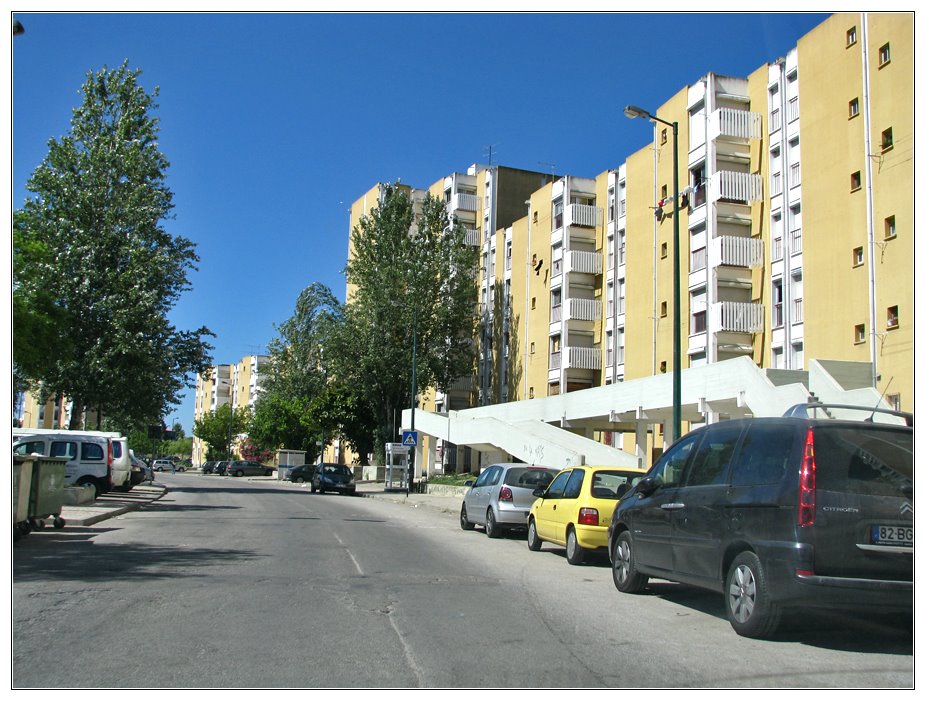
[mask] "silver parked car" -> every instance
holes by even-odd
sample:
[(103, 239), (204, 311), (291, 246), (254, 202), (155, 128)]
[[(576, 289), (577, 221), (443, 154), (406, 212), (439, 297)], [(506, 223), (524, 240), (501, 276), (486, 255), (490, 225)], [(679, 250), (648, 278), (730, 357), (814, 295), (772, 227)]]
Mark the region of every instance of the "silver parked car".
[(545, 489), (557, 473), (557, 469), (545, 466), (527, 465), (523, 463), (498, 463), (486, 467), (464, 498), (460, 515), (461, 529), (470, 530), (476, 525), (483, 525), (489, 538), (498, 538), (505, 530), (516, 528), (523, 529), (527, 527), (527, 517), (535, 498), (533, 492), (538, 489)]

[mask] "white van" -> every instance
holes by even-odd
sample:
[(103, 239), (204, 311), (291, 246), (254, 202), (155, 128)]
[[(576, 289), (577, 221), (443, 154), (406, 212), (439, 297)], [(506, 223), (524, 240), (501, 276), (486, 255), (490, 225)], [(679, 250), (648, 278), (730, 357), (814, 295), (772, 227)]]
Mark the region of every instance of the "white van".
[(65, 470), (65, 483), (71, 485), (92, 485), (98, 494), (107, 492), (114, 488), (124, 491), (131, 489), (131, 462), (126, 438), (117, 433), (92, 431), (73, 431), (49, 429), (25, 429), (30, 433), (14, 439), (13, 454), (25, 456), (35, 454), (50, 457), (64, 457), (68, 459)]

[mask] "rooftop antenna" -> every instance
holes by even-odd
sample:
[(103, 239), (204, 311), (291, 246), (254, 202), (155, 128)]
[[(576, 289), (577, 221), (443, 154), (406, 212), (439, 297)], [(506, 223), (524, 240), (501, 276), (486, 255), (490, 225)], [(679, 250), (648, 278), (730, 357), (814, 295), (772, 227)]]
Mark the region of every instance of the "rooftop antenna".
[(551, 176), (554, 181), (556, 178), (555, 171), (556, 167), (556, 163), (546, 162), (538, 162), (539, 165), (546, 166), (550, 168), (551, 172)]
[(495, 145), (489, 145), (485, 147), (484, 153), (487, 157), (488, 165), (490, 168), (493, 166), (493, 162), (494, 149)]

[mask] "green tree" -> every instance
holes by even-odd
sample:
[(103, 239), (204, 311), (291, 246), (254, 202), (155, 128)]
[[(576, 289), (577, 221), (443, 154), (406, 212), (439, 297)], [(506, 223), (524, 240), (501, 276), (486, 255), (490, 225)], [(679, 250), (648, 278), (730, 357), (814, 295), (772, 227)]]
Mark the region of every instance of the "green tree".
[(408, 192), (395, 185), (384, 185), (379, 206), (362, 218), (352, 235), (353, 254), (346, 268), (347, 280), (354, 287), (334, 362), (336, 377), (348, 391), (359, 394), (357, 405), (375, 412), (370, 428), (379, 450), (384, 443), (396, 441), (396, 413), (411, 405), (411, 376), (414, 355), (419, 393), (430, 386), (445, 389), (458, 377), (471, 374), (474, 355), (473, 338), (476, 322), (476, 290), (474, 273), (478, 252), (465, 243), (465, 230), (457, 221), (450, 222), (443, 203), (427, 194), (416, 217)]
[(231, 459), (231, 450), (232, 444), (237, 436), (245, 432), (249, 425), (251, 419), (250, 410), (243, 408), (234, 409), (228, 404), (224, 404), (212, 412), (208, 412), (194, 422), (193, 435), (209, 445), (208, 459), (214, 460)]
[(159, 120), (153, 116), (157, 88), (149, 95), (139, 83), (140, 71), (123, 66), (87, 74), (81, 106), (74, 108), (69, 135), (49, 141), (49, 152), (26, 184), (32, 195), (14, 217), (14, 362), (29, 379), (40, 382), (43, 394), (68, 396), (75, 402), (71, 428), (76, 428), (85, 408), (93, 408), (122, 426), (153, 423), (179, 401), (181, 391), (211, 365), (209, 330), (179, 331), (167, 319), (181, 293), (190, 288), (188, 274), (198, 260), (192, 241), (166, 232), (161, 223), (171, 215), (173, 195), (164, 181), (168, 162), (158, 148)]

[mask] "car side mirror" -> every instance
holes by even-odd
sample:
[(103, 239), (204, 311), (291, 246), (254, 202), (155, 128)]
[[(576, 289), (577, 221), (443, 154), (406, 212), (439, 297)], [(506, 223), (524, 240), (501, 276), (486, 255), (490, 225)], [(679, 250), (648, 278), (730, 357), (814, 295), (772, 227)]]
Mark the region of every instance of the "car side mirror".
[(544, 488), (538, 488), (534, 490), (533, 489), (532, 495), (535, 497), (543, 497), (546, 491)]
[(474, 486), (475, 482), (476, 481), (471, 479), (465, 481), (464, 484), (465, 487), (470, 487)]
[(654, 492), (657, 489), (658, 485), (655, 479), (651, 477), (646, 477), (638, 482), (636, 486), (636, 492), (644, 496), (648, 496)]

